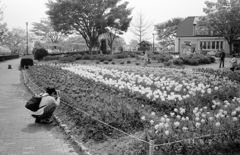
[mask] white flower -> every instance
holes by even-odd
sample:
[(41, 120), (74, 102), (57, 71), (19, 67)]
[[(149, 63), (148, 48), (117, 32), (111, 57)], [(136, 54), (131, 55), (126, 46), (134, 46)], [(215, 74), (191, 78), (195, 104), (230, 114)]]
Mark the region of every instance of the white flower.
[(161, 117), (161, 122), (165, 122), (165, 118), (163, 117)]
[(237, 117), (233, 117), (233, 121), (238, 121), (238, 118)]
[(155, 112), (151, 112), (151, 115), (154, 116), (155, 116)]
[(215, 124), (218, 128), (220, 126), (220, 122), (218, 122)]
[(214, 90), (218, 91), (216, 90), (218, 90), (220, 89), (216, 86), (215, 85)]
[(189, 117), (186, 117), (187, 122), (189, 119)]
[(147, 117), (143, 116), (140, 118), (144, 121), (147, 119), (145, 118)]
[(174, 122), (174, 126), (178, 127), (180, 124), (179, 122)]
[(199, 128), (201, 124), (202, 123), (196, 122), (196, 124), (195, 124), (197, 128)]
[(238, 112), (234, 111), (230, 114), (233, 116), (237, 114), (237, 113)]
[(203, 119), (202, 118), (201, 123), (205, 123), (205, 120)]
[(198, 117), (196, 117), (195, 120), (198, 121), (201, 119)]
[(154, 121), (152, 120), (150, 120), (150, 124), (153, 125), (154, 123)]
[(168, 136), (170, 134), (169, 130), (167, 130), (163, 133), (166, 133), (164, 134)]
[(176, 119), (181, 119), (181, 116), (179, 115), (175, 116), (178, 118)]
[(183, 131), (187, 131), (189, 129), (187, 127), (183, 127), (182, 129)]
[(176, 108), (175, 107), (174, 112), (178, 112), (178, 109)]
[(213, 121), (214, 118), (213, 117), (209, 117), (209, 120), (212, 121)]
[(172, 117), (176, 114), (172, 112), (170, 114), (171, 118)]

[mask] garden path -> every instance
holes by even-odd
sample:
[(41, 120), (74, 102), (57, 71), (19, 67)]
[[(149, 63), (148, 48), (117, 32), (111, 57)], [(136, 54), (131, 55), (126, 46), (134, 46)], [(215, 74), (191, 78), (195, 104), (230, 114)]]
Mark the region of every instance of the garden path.
[[(14, 60), (6, 61), (0, 63), (0, 128), (0, 154), (3, 155), (77, 155), (73, 148), (67, 140), (65, 135), (61, 133), (61, 130), (55, 125), (47, 125), (35, 124), (34, 120), (31, 116), (31, 112), (24, 108), (26, 101), (32, 96), (25, 87), (22, 81), (21, 77), (21, 73), (18, 69), (20, 59), (16, 59)], [(12, 69), (8, 69), (8, 64), (12, 65)]]

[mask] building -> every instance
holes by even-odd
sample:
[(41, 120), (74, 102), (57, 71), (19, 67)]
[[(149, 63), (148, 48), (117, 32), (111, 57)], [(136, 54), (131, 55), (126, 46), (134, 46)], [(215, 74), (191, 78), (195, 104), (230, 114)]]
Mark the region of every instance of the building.
[[(218, 50), (223, 49), (227, 53), (229, 53), (229, 47), (228, 43), (223, 37), (218, 35), (214, 35), (214, 32), (205, 27), (199, 25), (198, 22), (200, 17), (187, 17), (183, 22), (178, 25), (177, 34), (175, 42), (175, 52), (179, 52), (181, 54), (195, 53), (195, 52), (199, 53), (204, 52), (208, 52), (212, 54), (216, 53)], [(240, 46), (239, 41), (235, 41), (234, 46), (235, 49), (239, 49)]]

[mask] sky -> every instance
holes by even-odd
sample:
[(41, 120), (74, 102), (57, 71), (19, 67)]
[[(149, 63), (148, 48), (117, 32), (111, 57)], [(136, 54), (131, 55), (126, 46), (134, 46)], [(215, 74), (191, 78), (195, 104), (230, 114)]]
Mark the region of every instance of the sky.
[[(205, 6), (204, 2), (207, 0), (121, 0), (129, 2), (129, 7), (133, 8), (132, 17), (133, 15), (132, 23), (136, 23), (140, 12), (143, 16), (145, 21), (150, 24), (149, 31), (148, 39), (151, 39), (152, 35), (154, 33), (154, 25), (160, 23), (164, 22), (168, 20), (176, 17), (180, 17), (184, 18), (190, 16), (197, 16), (204, 15), (203, 10)], [(9, 28), (26, 28), (26, 22), (30, 23), (29, 24), (29, 28), (31, 29), (31, 24), (34, 22), (39, 22), (41, 18), (47, 18), (46, 12), (47, 8), (45, 4), (49, 0), (1, 0), (3, 6), (4, 16), (4, 20), (7, 24)], [(138, 39), (133, 34), (131, 30), (134, 27), (130, 26), (129, 31), (122, 36), (128, 44), (131, 39)]]

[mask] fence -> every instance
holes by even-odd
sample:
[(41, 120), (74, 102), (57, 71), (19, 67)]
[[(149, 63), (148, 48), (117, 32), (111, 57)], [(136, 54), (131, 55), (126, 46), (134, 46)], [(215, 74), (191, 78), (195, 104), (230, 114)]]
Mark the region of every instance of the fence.
[[(125, 135), (149, 145), (148, 155), (154, 155), (155, 148), (158, 147), (158, 148), (161, 147), (168, 146), (170, 145), (184, 142), (189, 143), (195, 143), (194, 141), (198, 140), (202, 140), (204, 138), (210, 138), (216, 136), (225, 135), (230, 133), (228, 132), (221, 133), (215, 134), (210, 134), (204, 135), (197, 137), (189, 138), (171, 142), (159, 144), (155, 144), (154, 140), (150, 139), (146, 131), (147, 140), (144, 140), (127, 133), (121, 130), (106, 123), (92, 116), (88, 113), (84, 111), (69, 104), (69, 103), (73, 103), (74, 101), (68, 97), (67, 96), (66, 94), (62, 93), (61, 94), (63, 101), (61, 98), (61, 103), (71, 108), (75, 111), (81, 113), (88, 116), (94, 120), (115, 130), (124, 134)], [(45, 90), (36, 84), (28, 77), (27, 76), (25, 72), (23, 72), (23, 76), (25, 83), (27, 81), (34, 85), (34, 86), (38, 88), (34, 91), (36, 92), (37, 90), (38, 92), (39, 93)], [(158, 153), (158, 155), (163, 155), (163, 152)], [(240, 130), (240, 129), (237, 130), (233, 132), (239, 132)], [(28, 89), (32, 89), (31, 87)]]

